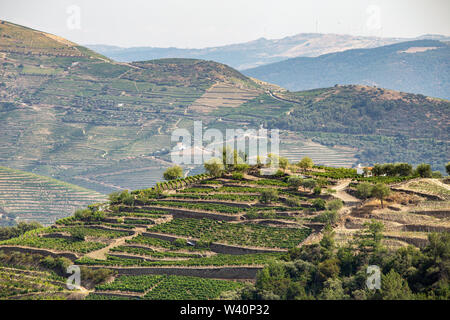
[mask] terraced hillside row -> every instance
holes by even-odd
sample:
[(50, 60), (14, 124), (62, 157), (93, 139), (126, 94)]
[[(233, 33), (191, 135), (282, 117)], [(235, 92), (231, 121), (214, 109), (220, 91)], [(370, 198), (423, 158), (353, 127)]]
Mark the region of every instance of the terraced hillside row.
[[(342, 217), (340, 226), (336, 228), (337, 237), (340, 241), (347, 242), (356, 233), (364, 229), (364, 225), (374, 219), (383, 223), (384, 227), (383, 234), (387, 245), (394, 248), (410, 245), (424, 248), (428, 242), (428, 235), (432, 232), (450, 232), (450, 223), (449, 219), (450, 205), (448, 196), (450, 192), (450, 186), (436, 179), (415, 179), (395, 184), (390, 188), (394, 191), (385, 199), (386, 203), (384, 208), (380, 207), (379, 200), (367, 199), (358, 206), (348, 211), (346, 215)], [(353, 184), (348, 187), (347, 191), (355, 195), (359, 194), (356, 190), (357, 185)]]
[[(109, 268), (117, 273), (116, 281), (96, 287), (87, 299), (177, 299), (186, 298), (186, 294), (193, 299), (207, 299), (218, 298), (222, 293), (242, 287), (241, 281), (251, 281), (256, 276), (256, 272), (271, 260), (279, 259), (289, 248), (297, 246), (313, 231), (307, 224), (312, 220), (301, 213), (303, 208), (287, 206), (281, 200), (267, 205), (259, 205), (260, 193), (271, 185), (287, 185), (283, 182), (255, 177), (241, 182), (228, 177), (220, 179), (210, 178), (192, 183), (182, 188), (164, 192), (168, 195), (158, 199), (153, 196), (155, 189), (136, 190), (131, 194), (122, 192), (111, 197), (109, 208), (91, 207), (85, 210), (78, 210), (74, 216), (58, 220), (57, 224), (51, 228), (37, 229), (18, 237), (1, 242), (0, 247), (8, 252), (20, 249), (31, 254), (46, 254), (69, 257), (78, 264), (92, 269)], [(205, 188), (208, 195), (235, 196), (243, 192), (257, 194), (250, 200), (237, 196), (239, 202), (234, 204), (220, 199), (200, 199), (205, 195)], [(211, 192), (212, 185), (216, 188), (216, 192)], [(290, 191), (284, 186), (286, 194)], [(133, 201), (123, 199), (131, 197)], [(228, 221), (221, 218), (230, 217)]]
[[(183, 179), (184, 183), (158, 183), (156, 187), (111, 193), (107, 203), (90, 206), (56, 222), (54, 226), (28, 231), (16, 237), (0, 241), (0, 263), (26, 265), (32, 261), (34, 266), (57, 268), (59, 263), (80, 265), (86, 278), (98, 280), (85, 280), (84, 289), (77, 292), (91, 299), (213, 299), (238, 294), (243, 282), (253, 283), (260, 270), (272, 262), (288, 259), (299, 249), (318, 244), (329, 228), (334, 229), (337, 244), (351, 243), (373, 220), (383, 223), (383, 243), (389, 250), (410, 244), (420, 248), (428, 244), (427, 236), (432, 232), (450, 232), (448, 217), (450, 208), (447, 200), (433, 197), (447, 193), (448, 185), (439, 180), (408, 177), (361, 177), (352, 169), (317, 166), (304, 169), (291, 164), (285, 172), (280, 171), (273, 175), (262, 175), (258, 166), (249, 167), (244, 173), (228, 172), (219, 177), (201, 175), (196, 179)], [(366, 200), (361, 198), (361, 187), (369, 182), (373, 187), (374, 183), (390, 181), (391, 195), (384, 197), (384, 208), (372, 195)], [(8, 290), (4, 297), (14, 297), (17, 293)], [(411, 191), (411, 186), (420, 186), (421, 190)]]
[(305, 157), (309, 157), (316, 163), (327, 166), (338, 167), (351, 167), (358, 161), (355, 156), (356, 150), (351, 148), (335, 147), (329, 146), (329, 147), (310, 141), (299, 141), (294, 139), (291, 135), (287, 135), (287, 139), (283, 139), (280, 149), (280, 155), (287, 158), (292, 162), (296, 162)]
[(114, 282), (97, 286), (95, 292), (85, 298), (89, 300), (99, 300), (103, 299), (107, 300), (112, 298), (123, 299), (168, 300), (206, 300), (218, 298), (225, 292), (235, 290), (243, 286), (242, 283), (224, 280), (204, 279), (194, 277), (180, 276), (147, 275), (145, 276), (122, 276), (116, 279)]
[(0, 207), (3, 213), (0, 223), (7, 224), (12, 223), (16, 216), (20, 220), (30, 220), (37, 221), (45, 225), (48, 225), (63, 217), (71, 215), (77, 209), (82, 208), (89, 204), (97, 202), (103, 202), (107, 197), (97, 192), (64, 182), (30, 173), (4, 167), (0, 167)]

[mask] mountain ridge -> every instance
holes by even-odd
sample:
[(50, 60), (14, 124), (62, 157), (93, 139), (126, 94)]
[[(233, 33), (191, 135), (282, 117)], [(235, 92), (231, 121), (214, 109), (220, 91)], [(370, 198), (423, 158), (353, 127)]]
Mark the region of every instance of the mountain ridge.
[(315, 88), (328, 87), (335, 85), (359, 84), (374, 85), (384, 88), (442, 98), (449, 99), (450, 95), (448, 88), (450, 80), (450, 46), (444, 42), (436, 40), (417, 40), (368, 49), (354, 49), (341, 52), (331, 53), (317, 57), (304, 57), (294, 58), (243, 71), (246, 75), (279, 85), (293, 91), (308, 90)]
[(157, 47), (148, 47), (144, 46), (125, 48), (114, 46), (88, 44), (87, 47), (103, 54), (115, 60), (127, 62), (168, 57), (193, 58), (218, 61), (231, 66), (239, 70), (278, 61), (297, 56), (315, 56), (326, 53), (340, 51), (352, 48), (369, 47), (374, 47), (386, 44), (404, 41), (402, 38), (388, 38), (366, 37), (332, 34), (308, 33), (302, 33), (291, 36), (289, 36), (279, 39), (266, 39), (264, 37), (246, 42), (213, 47), (187, 49), (172, 47), (165, 48)]

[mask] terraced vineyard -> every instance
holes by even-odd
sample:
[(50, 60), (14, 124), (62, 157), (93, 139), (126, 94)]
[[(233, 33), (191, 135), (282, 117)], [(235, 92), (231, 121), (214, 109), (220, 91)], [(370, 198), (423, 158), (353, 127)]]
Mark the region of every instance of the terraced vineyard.
[(96, 293), (89, 295), (87, 299), (97, 300), (102, 298), (109, 299), (115, 295), (126, 299), (166, 300), (206, 300), (218, 298), (222, 292), (235, 290), (242, 287), (242, 283), (224, 280), (204, 279), (193, 277), (182, 276), (145, 275), (141, 276), (121, 276), (111, 283), (100, 285), (96, 287)]
[(170, 136), (174, 128), (190, 126), (199, 113), (194, 110), (196, 106), (207, 104), (209, 109), (225, 105), (237, 106), (253, 98), (264, 90), (262, 86), (229, 67), (215, 62), (190, 59), (167, 59), (129, 63), (116, 63), (88, 49), (56, 36), (0, 20), (3, 41), (0, 44), (0, 57), (2, 81), (0, 88), (0, 130), (3, 134), (0, 149), (0, 165), (11, 167), (52, 177), (104, 193), (109, 193), (117, 190), (145, 188), (162, 179), (162, 171), (169, 165), (167, 155), (171, 147)]
[(218, 298), (221, 292), (234, 290), (240, 287), (241, 283), (220, 280), (200, 279), (192, 277), (185, 277), (169, 276), (144, 296), (145, 299), (158, 300), (179, 300), (181, 299), (206, 300)]
[(328, 147), (309, 141), (295, 141), (283, 140), (285, 142), (280, 145), (280, 155), (287, 158), (292, 162), (300, 161), (304, 157), (310, 157), (315, 163), (328, 166), (339, 167), (352, 167), (357, 160), (355, 157), (355, 149), (338, 147)]
[[(337, 241), (346, 243), (358, 232), (364, 229), (364, 225), (374, 219), (383, 223), (384, 227), (384, 241), (390, 248), (396, 248), (408, 245), (419, 247), (426, 247), (428, 235), (432, 232), (450, 232), (450, 224), (448, 220), (450, 209), (450, 202), (445, 197), (449, 187), (437, 179), (409, 179), (400, 183), (393, 179), (391, 188), (393, 192), (384, 200), (388, 203), (382, 209), (379, 200), (369, 199), (352, 209), (336, 230)], [(348, 191), (354, 194), (354, 187), (349, 187)], [(376, 177), (382, 181), (389, 177)]]
[[(299, 246), (313, 231), (306, 226), (314, 215), (304, 218), (303, 208), (289, 207), (280, 200), (268, 205), (260, 205), (260, 193), (269, 188), (280, 188), (280, 192), (287, 192), (288, 184), (281, 179), (253, 178), (247, 181), (234, 180), (231, 176), (217, 179), (202, 175), (197, 178), (185, 178), (184, 183), (170, 184), (171, 191), (162, 197), (155, 198), (152, 192), (157, 188), (132, 191), (130, 195), (134, 198), (133, 203), (114, 200), (107, 206), (92, 206), (69, 217), (58, 220), (56, 226), (29, 231), (18, 237), (0, 242), (0, 247), (19, 248), (35, 253), (45, 253), (53, 255), (72, 254), (72, 259), (76, 259), (76, 264), (91, 268), (112, 268), (118, 272), (118, 278), (111, 283), (97, 286), (88, 299), (118, 298), (166, 299), (170, 298), (211, 299), (216, 298), (223, 292), (240, 288), (242, 283), (230, 280), (251, 280), (265, 264), (281, 258), (288, 248)], [(265, 225), (264, 219), (247, 220), (250, 213), (263, 215), (272, 212)], [(167, 275), (164, 268), (175, 268), (181, 275)], [(220, 219), (231, 216), (235, 221), (225, 222)], [(126, 275), (127, 270), (136, 270), (137, 275)], [(240, 201), (235, 205), (231, 204), (233, 197)], [(158, 184), (158, 188), (168, 187), (169, 184)], [(215, 185), (214, 194), (210, 194), (211, 185)], [(298, 194), (298, 199), (307, 199)], [(274, 220), (278, 211), (280, 216)], [(144, 274), (148, 272), (157, 274)]]
[(2, 284), (0, 287), (0, 299), (42, 299), (46, 297), (49, 299), (64, 299), (69, 294), (65, 286), (65, 279), (50, 272), (46, 272), (26, 270), (8, 267), (0, 266), (0, 283)]
[[(347, 243), (373, 219), (384, 222), (384, 243), (391, 248), (410, 244), (420, 247), (426, 245), (429, 232), (449, 232), (447, 201), (423, 199), (423, 195), (415, 195), (396, 190), (402, 186), (419, 185), (431, 192), (442, 192), (442, 181), (412, 179), (406, 176), (400, 186), (394, 178), (391, 195), (385, 199), (386, 207), (380, 209), (378, 200), (370, 198), (364, 202), (356, 197), (355, 190), (361, 182), (353, 169), (316, 166), (305, 171), (295, 166), (288, 167), (291, 174), (306, 176), (305, 181), (321, 182), (319, 191), (293, 185), (289, 175), (262, 176), (258, 167), (249, 167), (247, 174), (238, 177), (231, 172), (217, 178), (204, 174), (168, 183), (158, 183), (155, 187), (111, 194), (107, 203), (91, 205), (86, 209), (78, 210), (73, 216), (60, 219), (51, 227), (34, 229), (16, 237), (0, 241), (1, 257), (24, 262), (24, 258), (15, 258), (15, 250), (34, 255), (48, 255), (52, 257), (43, 259), (45, 266), (57, 266), (56, 259), (81, 266), (89, 278), (95, 272), (111, 276), (92, 286), (91, 292), (79, 291), (89, 299), (217, 299), (223, 295), (234, 294), (243, 287), (243, 282), (253, 282), (260, 270), (276, 261), (285, 260), (297, 249), (310, 244), (314, 247), (322, 237), (325, 224), (335, 229), (337, 243)], [(14, 297), (18, 290), (12, 288), (5, 291), (4, 297)], [(269, 191), (276, 191), (276, 195), (268, 202), (263, 199)], [(429, 201), (433, 201), (433, 211), (427, 208)], [(424, 187), (424, 183), (432, 183), (433, 187)]]
[(0, 219), (0, 223), (8, 223), (7, 217), (16, 216), (21, 220), (29, 220), (37, 221), (45, 225), (48, 225), (63, 217), (71, 215), (75, 209), (81, 208), (92, 203), (104, 201), (106, 197), (100, 193), (50, 178), (4, 167), (0, 167), (0, 206), (6, 213), (4, 219)]
[(230, 223), (206, 219), (174, 219), (172, 221), (149, 228), (149, 231), (190, 237), (195, 238), (200, 238), (206, 241), (218, 242), (232, 244), (248, 246), (255, 246), (281, 248), (291, 248), (297, 245), (309, 235), (310, 229), (267, 227), (269, 226), (251, 224), (237, 223)]
[(411, 181), (407, 183), (402, 184), (396, 189), (417, 192), (421, 194), (434, 196), (439, 198), (443, 200), (450, 200), (450, 189), (449, 185), (447, 185), (439, 181), (432, 179), (423, 179), (416, 181)]

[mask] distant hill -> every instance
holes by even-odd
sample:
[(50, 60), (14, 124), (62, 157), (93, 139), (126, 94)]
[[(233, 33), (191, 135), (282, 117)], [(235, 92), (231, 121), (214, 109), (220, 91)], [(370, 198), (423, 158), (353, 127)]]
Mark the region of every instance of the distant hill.
[(222, 46), (199, 49), (166, 48), (150, 47), (136, 47), (124, 48), (115, 46), (101, 45), (87, 45), (87, 47), (112, 59), (118, 61), (126, 62), (165, 58), (192, 58), (215, 61), (226, 64), (239, 70), (255, 67), (262, 65), (300, 56), (313, 57), (328, 53), (341, 51), (358, 48), (371, 48), (399, 42), (407, 39), (393, 38), (367, 37), (335, 34), (302, 33), (296, 35), (287, 37), (280, 39), (268, 39), (262, 38), (248, 42)]
[(12, 223), (11, 219), (18, 217), (21, 221), (26, 220), (38, 221), (43, 224), (50, 224), (61, 218), (72, 215), (75, 210), (97, 202), (102, 202), (106, 200), (106, 196), (100, 193), (54, 179), (22, 171), (4, 167), (0, 167), (0, 214), (4, 211), (0, 221), (0, 226)]
[(385, 88), (401, 91), (422, 94), (429, 96), (450, 99), (450, 46), (446, 43), (435, 40), (419, 40), (399, 43), (371, 49), (358, 49), (328, 54), (313, 58), (295, 58), (251, 69), (245, 70), (244, 74), (279, 85), (293, 91), (306, 90), (332, 86), (336, 84), (351, 84), (374, 85)]
[(357, 85), (347, 85), (296, 92), (269, 92), (236, 108), (219, 108), (214, 114), (225, 120), (248, 121), (256, 125), (262, 123), (265, 127), (295, 132), (297, 139), (309, 138), (313, 141), (332, 148), (344, 145), (358, 150), (356, 156), (361, 163), (368, 164), (389, 162), (432, 163), (434, 170), (445, 172), (444, 165), (448, 161), (450, 112), (450, 101), (374, 87)]

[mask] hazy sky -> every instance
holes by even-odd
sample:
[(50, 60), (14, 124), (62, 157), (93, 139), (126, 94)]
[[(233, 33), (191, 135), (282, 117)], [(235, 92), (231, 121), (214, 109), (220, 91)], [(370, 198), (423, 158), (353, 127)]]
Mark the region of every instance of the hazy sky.
[(317, 32), (390, 37), (412, 37), (432, 33), (450, 35), (450, 0), (444, 0), (278, 0), (134, 0), (118, 1), (112, 0), (0, 0), (0, 19), (6, 20), (58, 35), (81, 44), (106, 44), (124, 46), (144, 46), (196, 48), (229, 44), (249, 41), (262, 37), (273, 39), (301, 33)]

